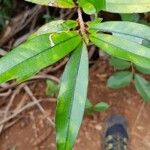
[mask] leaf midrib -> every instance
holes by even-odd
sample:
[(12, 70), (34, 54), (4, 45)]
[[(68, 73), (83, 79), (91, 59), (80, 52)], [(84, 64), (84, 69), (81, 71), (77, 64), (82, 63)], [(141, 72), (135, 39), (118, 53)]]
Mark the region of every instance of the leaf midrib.
[[(98, 38), (94, 36), (90, 36), (96, 39), (106, 43), (113, 46), (114, 47), (116, 47), (120, 49), (120, 47), (117, 46), (113, 44)], [(125, 49), (121, 47), (121, 50), (122, 49), (130, 53), (131, 53), (140, 57), (143, 57), (147, 59), (150, 59), (149, 57), (142, 56), (134, 53), (130, 51), (128, 51)]]
[[(78, 71), (80, 67), (81, 59), (82, 55), (81, 57), (82, 53), (81, 51), (80, 59), (78, 63), (78, 66), (76, 74), (77, 74), (75, 80), (75, 85), (73, 89), (73, 91), (76, 91), (77, 81), (78, 76), (79, 72), (80, 71)], [(69, 114), (71, 114), (71, 116), (69, 116), (69, 122), (67, 127), (67, 131), (69, 130), (70, 126), (71, 119), (72, 113), (72, 109), (74, 101), (72, 101), (70, 111), (69, 109)], [(69, 136), (69, 132), (67, 132), (66, 138), (66, 142), (67, 140), (68, 141)], [(77, 92), (73, 92), (73, 97), (72, 95), (71, 99), (74, 100), (75, 94)], [(66, 143), (65, 141), (65, 150), (66, 150), (67, 142)], [(82, 41), (81, 43), (78, 45), (81, 45)]]
[(13, 66), (7, 70), (1, 73), (0, 76), (5, 73), (9, 71), (15, 67), (33, 58), (34, 57), (35, 57), (43, 53), (44, 53), (49, 50), (55, 47), (56, 46), (57, 46), (65, 42), (69, 41), (69, 40), (74, 38), (80, 35), (75, 35), (77, 36), (74, 36), (63, 41), (62, 41), (56, 45), (52, 47), (47, 48), (44, 50), (34, 55), (33, 56), (26, 59), (21, 62), (18, 63)]
[(90, 28), (90, 30), (98, 30), (104, 32), (118, 33), (119, 34), (129, 36), (138, 38), (148, 41), (150, 41), (149, 39), (141, 37), (136, 35), (132, 35), (127, 33), (118, 32), (116, 31), (106, 30), (95, 28)]

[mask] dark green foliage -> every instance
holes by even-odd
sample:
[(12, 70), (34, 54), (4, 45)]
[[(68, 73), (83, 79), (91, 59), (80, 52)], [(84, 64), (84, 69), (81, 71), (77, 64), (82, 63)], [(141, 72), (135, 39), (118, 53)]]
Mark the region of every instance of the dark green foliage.
[(11, 0), (0, 0), (0, 30), (4, 27), (6, 23), (10, 18), (13, 5), (13, 1)]

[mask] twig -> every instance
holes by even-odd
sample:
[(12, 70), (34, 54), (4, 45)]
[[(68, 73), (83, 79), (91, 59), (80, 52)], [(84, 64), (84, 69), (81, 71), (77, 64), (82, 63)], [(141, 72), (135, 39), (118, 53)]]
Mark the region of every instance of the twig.
[[(52, 80), (57, 83), (59, 83), (60, 82), (58, 78), (54, 76), (50, 75), (37, 75), (33, 77), (27, 82), (25, 83), (28, 84), (32, 82), (32, 80), (43, 79), (43, 80), (48, 79)], [(3, 87), (0, 89), (0, 93), (5, 91), (9, 89), (11, 89), (17, 86), (17, 83), (15, 82), (11, 84), (6, 85), (8, 86)]]
[(16, 117), (17, 115), (21, 113), (27, 109), (31, 108), (32, 107), (38, 103), (39, 103), (42, 101), (40, 100), (36, 102), (31, 102), (23, 107), (19, 110), (15, 112), (11, 115), (7, 117), (7, 118), (2, 120), (0, 123), (0, 125), (1, 125)]
[(86, 34), (86, 30), (85, 26), (82, 15), (82, 12), (80, 8), (78, 8), (78, 19), (80, 27), (81, 34), (83, 38), (84, 39), (86, 44), (90, 43), (89, 42), (88, 38)]
[(25, 93), (22, 99), (15, 109), (14, 108), (14, 112), (17, 111), (22, 108), (25, 103), (25, 101), (26, 101), (28, 96), (27, 95), (26, 93)]
[(50, 75), (43, 74), (45, 75), (40, 74), (42, 75), (37, 75), (31, 78), (33, 79), (30, 80), (41, 79), (48, 79), (56, 82), (57, 83), (61, 82), (60, 81), (57, 77)]
[(31, 9), (27, 11), (26, 11), (17, 17), (12, 19), (11, 24), (15, 25), (13, 26), (9, 25), (6, 29), (7, 30), (3, 32), (5, 33), (1, 35), (2, 39), (0, 42), (0, 46), (4, 45), (8, 40), (23, 29), (32, 21), (35, 16), (36, 15), (40, 13), (43, 9), (41, 6), (37, 5)]
[(85, 29), (84, 22), (82, 17), (82, 13), (80, 8), (78, 8), (78, 19), (80, 27), (80, 30), (82, 35), (85, 35)]
[[(5, 110), (4, 116), (4, 120), (7, 118), (8, 114), (8, 112), (10, 108), (11, 107), (14, 100), (16, 96), (24, 85), (25, 84), (23, 84), (19, 86), (12, 95), (10, 100)], [(2, 132), (4, 125), (4, 124), (0, 126), (0, 134)]]
[[(45, 110), (44, 109), (40, 104), (39, 102), (38, 104), (38, 101), (34, 96), (32, 92), (28, 86), (26, 85), (24, 88), (24, 89), (33, 101), (34, 102), (35, 102), (39, 109), (43, 114), (45, 114)], [(52, 121), (50, 117), (47, 117), (47, 119), (52, 126), (54, 126), (55, 125), (53, 121)]]
[(66, 58), (55, 67), (53, 69), (52, 67), (47, 69), (42, 72), (42, 73), (46, 74), (50, 73), (55, 72), (65, 65), (67, 63), (68, 59), (69, 58)]
[(132, 128), (132, 133), (133, 133), (136, 126), (140, 118), (145, 105), (144, 101), (143, 104), (141, 106), (140, 110), (138, 112), (136, 119)]
[(7, 124), (5, 126), (3, 129), (3, 131), (4, 131), (11, 127), (18, 122), (21, 118), (20, 116), (19, 118), (18, 118)]
[(18, 83), (14, 82), (11, 84), (7, 84), (7, 86), (1, 87), (0, 92), (0, 93), (5, 91), (9, 89), (11, 89), (17, 86), (17, 84)]
[(89, 54), (89, 59), (91, 59), (95, 51), (96, 50), (94, 46), (93, 45), (90, 49)]
[(4, 50), (0, 48), (0, 56), (3, 56), (7, 54), (8, 53)]
[(34, 141), (33, 146), (38, 146), (39, 145), (49, 137), (52, 131), (52, 129), (48, 129), (45, 133), (44, 131), (44, 135), (43, 133), (39, 138), (38, 137), (36, 141)]
[(10, 90), (9, 88), (8, 91), (3, 93), (0, 93), (0, 97), (5, 97), (9, 96), (12, 92), (11, 88)]

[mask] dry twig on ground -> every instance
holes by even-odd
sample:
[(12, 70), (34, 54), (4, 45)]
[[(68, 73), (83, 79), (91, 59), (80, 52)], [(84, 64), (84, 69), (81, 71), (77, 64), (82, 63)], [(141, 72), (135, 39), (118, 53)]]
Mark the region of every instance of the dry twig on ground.
[[(24, 89), (33, 101), (34, 102), (35, 102), (40, 111), (44, 114), (45, 114), (45, 110), (44, 109), (40, 104), (36, 98), (36, 96), (35, 98), (32, 92), (28, 86), (26, 86), (28, 85), (24, 86)], [(56, 126), (55, 125), (51, 118), (49, 117), (47, 117), (47, 119), (52, 126)]]

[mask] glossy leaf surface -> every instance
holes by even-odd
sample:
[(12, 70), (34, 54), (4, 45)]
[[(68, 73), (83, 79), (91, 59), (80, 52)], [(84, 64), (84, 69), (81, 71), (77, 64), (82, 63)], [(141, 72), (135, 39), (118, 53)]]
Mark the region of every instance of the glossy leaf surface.
[(134, 63), (142, 67), (146, 68), (150, 68), (150, 49), (139, 44), (125, 39), (122, 39), (118, 37), (111, 35), (105, 34), (101, 34), (95, 33), (90, 35), (90, 39), (92, 42), (93, 43), (104, 51), (113, 56), (118, 58), (133, 62)]
[(84, 112), (87, 95), (88, 75), (88, 57), (87, 50), (85, 44), (81, 43), (79, 46), (73, 53), (66, 67), (63, 75), (61, 81), (61, 85), (57, 103), (56, 116), (56, 129), (57, 135), (56, 133), (57, 145), (57, 149), (60, 150), (71, 150), (77, 136), (82, 120)]
[(94, 14), (101, 10), (105, 8), (106, 3), (105, 0), (78, 0), (79, 4), (83, 9), (85, 13), (90, 14)]
[(135, 0), (106, 0), (106, 8), (104, 10), (111, 12), (118, 13), (136, 13), (149, 12), (150, 10), (150, 1), (148, 0), (137, 0), (139, 1)]
[(24, 0), (26, 1), (38, 4), (43, 5), (56, 7), (65, 8), (71, 8), (75, 7), (75, 5), (73, 1), (74, 0)]
[(19, 46), (0, 59), (0, 83), (2, 83), (12, 79), (16, 79), (20, 81), (25, 79), (31, 76), (35, 73), (36, 73), (41, 69), (56, 62), (67, 55), (68, 54), (75, 49), (78, 44), (80, 43), (81, 39), (78, 33), (76, 32), (61, 32), (63, 33), (59, 33), (53, 34), (52, 41), (53, 39), (53, 45), (50, 44), (49, 39), (49, 34), (47, 34), (41, 35), (37, 37), (27, 41), (23, 44)]
[(36, 32), (32, 34), (29, 38), (30, 39), (37, 36), (48, 33), (53, 33), (57, 32), (70, 31), (68, 30), (73, 29), (77, 27), (77, 22), (73, 20), (66, 20), (68, 21), (62, 20), (54, 20), (56, 21), (52, 21), (50, 22), (45, 24), (39, 28)]
[(108, 21), (110, 22), (98, 23), (98, 22), (93, 24), (89, 24), (89, 30), (93, 30), (105, 32), (109, 32), (115, 35), (117, 35), (124, 38), (128, 39), (132, 41), (134, 41), (138, 43), (141, 43), (142, 45), (142, 41), (146, 41), (150, 42), (150, 27), (145, 25), (131, 22), (125, 21)]

